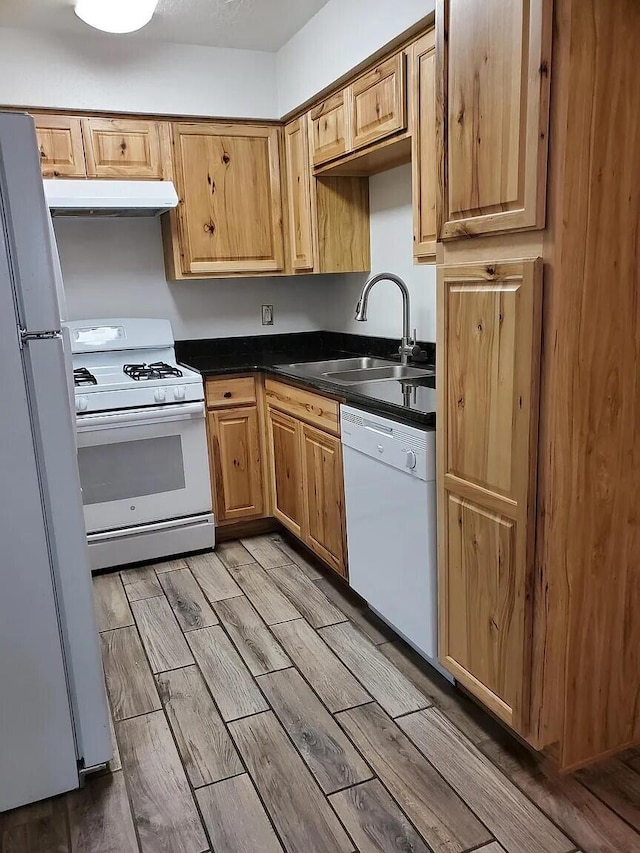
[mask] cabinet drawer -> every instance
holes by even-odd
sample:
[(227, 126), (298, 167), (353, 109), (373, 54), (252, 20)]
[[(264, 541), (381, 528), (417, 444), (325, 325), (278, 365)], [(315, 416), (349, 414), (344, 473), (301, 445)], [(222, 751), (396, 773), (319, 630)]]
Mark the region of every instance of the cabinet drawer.
[(265, 393), (267, 404), (271, 407), (287, 413), (335, 435), (340, 435), (339, 416), (339, 402), (303, 389), (276, 381), (267, 378), (265, 385)]
[(206, 380), (206, 403), (209, 408), (216, 408), (255, 403), (256, 399), (256, 393), (254, 377), (250, 377), (210, 379)]

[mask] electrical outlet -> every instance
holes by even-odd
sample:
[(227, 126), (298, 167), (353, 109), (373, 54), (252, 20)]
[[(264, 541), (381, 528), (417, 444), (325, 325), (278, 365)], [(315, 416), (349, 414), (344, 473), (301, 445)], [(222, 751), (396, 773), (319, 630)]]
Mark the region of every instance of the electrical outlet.
[(262, 305), (262, 326), (270, 325), (274, 325), (274, 318), (273, 305)]

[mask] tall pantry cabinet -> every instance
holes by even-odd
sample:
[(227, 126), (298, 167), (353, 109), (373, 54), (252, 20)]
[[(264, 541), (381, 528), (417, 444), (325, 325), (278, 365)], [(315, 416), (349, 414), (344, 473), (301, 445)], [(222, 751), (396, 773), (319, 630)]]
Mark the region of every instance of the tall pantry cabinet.
[(568, 771), (640, 741), (640, 420), (639, 411), (640, 313), (637, 236), (640, 231), (640, 91), (635, 53), (640, 34), (640, 8), (634, 0), (519, 0), (498, 4), (486, 0), (439, 0), (437, 11), (437, 121), (440, 174), (438, 230), (442, 243), (438, 258), (440, 658), (457, 679), (495, 714)]

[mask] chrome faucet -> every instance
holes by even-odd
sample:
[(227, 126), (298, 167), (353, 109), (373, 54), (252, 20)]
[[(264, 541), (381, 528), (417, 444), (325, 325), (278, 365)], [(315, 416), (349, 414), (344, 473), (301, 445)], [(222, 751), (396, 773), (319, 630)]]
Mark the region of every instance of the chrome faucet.
[(369, 278), (363, 287), (356, 309), (355, 320), (360, 321), (366, 321), (369, 295), (371, 290), (376, 283), (383, 280), (393, 281), (401, 290), (403, 305), (403, 321), (402, 340), (398, 351), (401, 357), (401, 364), (407, 365), (409, 356), (419, 355), (420, 349), (416, 342), (416, 334), (415, 329), (411, 339), (410, 332), (410, 294), (404, 281), (398, 276), (392, 273), (380, 273)]

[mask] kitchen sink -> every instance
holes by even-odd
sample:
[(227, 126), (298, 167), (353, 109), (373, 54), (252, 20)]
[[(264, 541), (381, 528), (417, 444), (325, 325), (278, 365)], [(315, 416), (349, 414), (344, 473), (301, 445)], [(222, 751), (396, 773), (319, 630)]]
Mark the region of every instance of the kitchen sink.
[(350, 385), (366, 382), (373, 382), (393, 380), (418, 380), (435, 374), (431, 368), (421, 368), (408, 365), (404, 365), (385, 359), (370, 357), (353, 357), (316, 362), (309, 362), (293, 363), (280, 366), (302, 377), (307, 377), (325, 379), (337, 384)]
[(353, 357), (315, 362), (304, 362), (279, 365), (301, 375), (313, 377), (327, 377), (328, 373), (339, 372), (347, 372), (377, 368), (395, 366), (391, 360), (364, 356), (366, 357)]
[(433, 371), (399, 364), (395, 364), (391, 366), (375, 367), (335, 372), (327, 372), (324, 376), (331, 381), (343, 384), (354, 384), (364, 382), (380, 381), (394, 379), (398, 380), (413, 379), (418, 379), (433, 375)]

